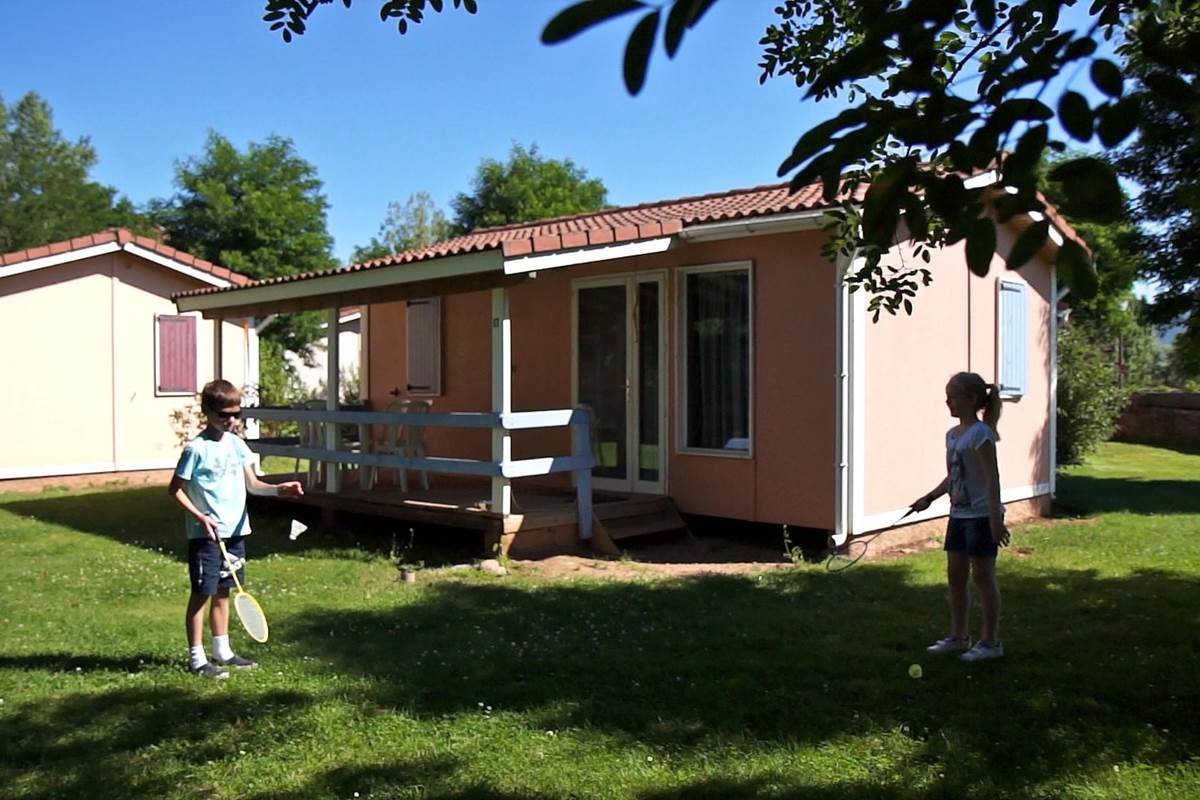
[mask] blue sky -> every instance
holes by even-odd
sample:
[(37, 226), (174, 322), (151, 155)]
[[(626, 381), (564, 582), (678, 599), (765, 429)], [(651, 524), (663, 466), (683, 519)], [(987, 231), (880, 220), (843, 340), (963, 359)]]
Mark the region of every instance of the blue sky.
[(7, 2), (0, 16), (0, 95), (10, 104), (30, 90), (41, 94), (54, 109), (56, 126), (70, 139), (89, 135), (100, 159), (93, 176), (139, 203), (173, 193), (174, 161), (201, 153), (206, 131), (215, 129), (241, 147), (275, 133), (292, 139), (300, 156), (316, 165), (330, 203), (329, 225), (340, 261), (377, 232), (388, 202), (424, 189), (447, 210), (452, 195), (467, 189), (481, 157), (504, 159), (512, 142), (537, 143), (545, 156), (571, 159), (607, 185), (610, 203), (622, 205), (775, 182), (777, 166), (802, 131), (840, 109), (828, 103), (808, 104), (786, 78), (758, 84), (759, 37), (773, 17), (774, 0), (725, 0), (690, 33), (673, 62), (656, 50), (647, 86), (636, 99), (626, 95), (620, 75), (621, 52), (631, 23), (610, 24), (557, 47), (540, 45), (541, 28), (567, 0), (481, 0), (479, 14), (435, 13), (404, 37), (378, 19), (379, 0), (357, 0), (348, 12), (338, 3), (319, 9), (306, 36), (286, 45), (261, 22), (262, 0), (118, 0), (102, 3)]

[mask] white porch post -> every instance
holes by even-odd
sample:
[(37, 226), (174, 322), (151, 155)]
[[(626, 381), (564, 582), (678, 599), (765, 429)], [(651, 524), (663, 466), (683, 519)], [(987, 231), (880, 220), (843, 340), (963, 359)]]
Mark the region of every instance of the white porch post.
[[(337, 411), (340, 391), (339, 340), (339, 323), (340, 309), (336, 306), (328, 310), (327, 342), (326, 410)], [(326, 462), (326, 490), (331, 493), (339, 492), (341, 487), (340, 463), (331, 460)], [(326, 450), (340, 450), (340, 428), (337, 423), (327, 422), (325, 428)]]
[(220, 379), (223, 377), (223, 359), (222, 355), (223, 345), (223, 319), (217, 316), (213, 321), (213, 380)]
[[(492, 409), (494, 413), (505, 414), (511, 413), (511, 323), (509, 315), (509, 301), (507, 287), (491, 289), (492, 325)], [(491, 478), (491, 511), (507, 516), (511, 512), (511, 487), (509, 479), (500, 474)], [(492, 462), (500, 464), (511, 461), (511, 437), (508, 430), (501, 428), (492, 428)]]

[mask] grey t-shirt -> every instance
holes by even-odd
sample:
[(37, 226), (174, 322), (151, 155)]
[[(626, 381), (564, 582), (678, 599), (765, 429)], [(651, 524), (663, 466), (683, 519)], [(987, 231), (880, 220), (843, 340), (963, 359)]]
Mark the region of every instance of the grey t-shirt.
[(959, 434), (954, 427), (946, 432), (946, 455), (951, 507), (950, 516), (956, 518), (983, 518), (989, 516), (986, 477), (982, 464), (970, 453), (989, 441), (995, 443), (997, 439), (995, 431), (984, 422), (978, 421)]

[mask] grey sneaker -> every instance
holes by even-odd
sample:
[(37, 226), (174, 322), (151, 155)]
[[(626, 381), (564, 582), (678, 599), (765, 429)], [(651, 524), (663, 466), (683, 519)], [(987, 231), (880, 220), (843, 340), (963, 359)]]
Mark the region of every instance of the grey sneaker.
[(968, 662), (1000, 658), (1004, 653), (1002, 643), (990, 644), (980, 639), (969, 651), (962, 653), (959, 657), (960, 660)]
[(225, 660), (214, 658), (214, 661), (221, 666), (232, 667), (238, 669), (251, 669), (257, 667), (257, 662), (253, 660), (235, 654), (229, 658)]
[(971, 647), (971, 643), (970, 638), (961, 639), (954, 637), (947, 637), (939, 640), (926, 648), (928, 653), (940, 655), (956, 652), (968, 651)]
[(189, 671), (193, 674), (215, 680), (223, 680), (227, 679), (229, 675), (227, 671), (221, 669), (211, 662), (207, 662), (203, 665), (196, 668), (189, 667)]

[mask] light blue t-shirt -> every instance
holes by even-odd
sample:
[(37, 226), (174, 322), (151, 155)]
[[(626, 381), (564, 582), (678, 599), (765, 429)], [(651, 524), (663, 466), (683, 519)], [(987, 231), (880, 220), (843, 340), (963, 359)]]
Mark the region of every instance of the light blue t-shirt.
[[(218, 439), (207, 438), (203, 433), (186, 444), (175, 471), (176, 476), (187, 481), (185, 490), (189, 498), (199, 510), (219, 521), (218, 534), (221, 538), (250, 535), (251, 531), (246, 502), (246, 480), (244, 472), (253, 455), (242, 439), (227, 431)], [(193, 515), (186, 514), (186, 531), (189, 539), (206, 538), (204, 527)]]
[(956, 428), (951, 428), (946, 435), (946, 456), (951, 506), (950, 516), (958, 518), (983, 518), (989, 516), (986, 476), (978, 459), (969, 454), (990, 440), (994, 445), (998, 438), (993, 428), (982, 421), (977, 421), (960, 434), (956, 434)]

